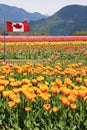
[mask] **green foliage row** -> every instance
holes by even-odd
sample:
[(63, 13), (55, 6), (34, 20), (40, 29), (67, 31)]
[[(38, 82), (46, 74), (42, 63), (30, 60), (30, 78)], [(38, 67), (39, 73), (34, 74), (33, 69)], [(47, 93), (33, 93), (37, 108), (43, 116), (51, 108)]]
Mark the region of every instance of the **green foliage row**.
[(72, 34), (74, 35), (79, 36), (83, 35), (81, 36), (87, 35), (87, 31), (83, 30), (84, 31), (77, 31)]
[[(42, 45), (38, 47), (38, 45), (22, 45), (22, 48), (21, 45), (16, 45), (16, 43), (14, 47), (14, 45), (10, 47), (10, 46), (7, 45), (6, 48), (6, 58), (7, 60), (14, 59), (21, 60), (25, 60), (38, 61), (43, 63), (44, 64), (51, 64), (49, 63), (53, 64), (57, 62), (57, 61), (61, 61), (63, 62), (65, 61), (70, 62), (74, 62), (83, 61), (85, 64), (87, 59), (87, 54), (86, 49), (87, 51), (87, 46), (83, 44), (77, 46), (73, 45), (48, 45), (50, 46), (46, 45)], [(4, 60), (4, 50), (0, 52), (0, 59)], [(65, 48), (66, 49), (61, 49), (61, 48)], [(19, 47), (19, 51), (18, 49)], [(70, 49), (71, 47), (71, 51)]]

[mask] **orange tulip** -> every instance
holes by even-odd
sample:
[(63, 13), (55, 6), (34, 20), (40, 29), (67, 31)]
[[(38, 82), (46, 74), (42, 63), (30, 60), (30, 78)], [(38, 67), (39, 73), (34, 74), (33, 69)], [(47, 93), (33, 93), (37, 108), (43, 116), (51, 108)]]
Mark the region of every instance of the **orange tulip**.
[(84, 98), (84, 101), (87, 101), (87, 94)]
[(12, 100), (16, 103), (14, 104), (19, 104), (20, 103), (20, 99), (16, 97), (17, 98), (15, 98)]
[(5, 86), (6, 87), (9, 83), (9, 81), (7, 80), (0, 80), (0, 84), (1, 86)]
[(9, 90), (7, 91), (3, 91), (3, 94), (4, 98), (10, 97), (8, 96), (13, 92)]
[(78, 106), (74, 103), (73, 102), (70, 106), (72, 110), (75, 110), (77, 107)]
[(70, 103), (67, 97), (63, 96), (60, 96), (60, 99), (62, 103), (64, 106), (68, 106)]
[(76, 101), (76, 96), (74, 95), (69, 95), (68, 98), (68, 100), (72, 103)]
[(15, 79), (13, 78), (9, 78), (9, 82), (11, 83), (15, 81)]
[(14, 76), (14, 73), (12, 72), (10, 72), (10, 76)]
[(5, 76), (1, 75), (0, 78), (0, 80), (4, 80), (5, 78)]
[(44, 102), (50, 99), (51, 95), (48, 93), (41, 93), (40, 96), (41, 98)]
[(79, 83), (83, 82), (82, 81), (82, 78), (76, 78), (76, 82)]
[(15, 102), (13, 101), (9, 101), (8, 104), (10, 108), (13, 108), (15, 106)]
[(52, 109), (54, 113), (58, 112), (58, 107), (54, 106), (56, 107), (52, 107), (54, 108)]
[(25, 72), (24, 71), (23, 76), (26, 76), (28, 74)]
[(47, 85), (45, 84), (41, 84), (39, 87), (43, 93), (44, 93), (48, 92), (48, 88), (49, 89)]
[(32, 109), (30, 107), (26, 106), (25, 109), (26, 112), (28, 112)]
[(10, 100), (13, 100), (17, 97), (15, 93), (11, 93), (9, 96)]
[(51, 90), (53, 94), (58, 94), (60, 91), (58, 87), (54, 86), (50, 88), (52, 89)]
[(28, 79), (22, 79), (22, 83), (25, 84), (29, 84), (30, 82), (30, 80)]
[(44, 110), (47, 110), (47, 112), (50, 108), (50, 104), (44, 104), (43, 106)]
[(86, 95), (87, 91), (83, 90), (78, 90), (78, 96), (82, 98), (84, 98)]
[(4, 86), (1, 86), (0, 84), (0, 92), (3, 92), (4, 90)]
[(36, 84), (37, 83), (37, 79), (32, 79), (32, 84)]
[(44, 77), (42, 76), (38, 76), (37, 78), (37, 82), (40, 82), (44, 80)]

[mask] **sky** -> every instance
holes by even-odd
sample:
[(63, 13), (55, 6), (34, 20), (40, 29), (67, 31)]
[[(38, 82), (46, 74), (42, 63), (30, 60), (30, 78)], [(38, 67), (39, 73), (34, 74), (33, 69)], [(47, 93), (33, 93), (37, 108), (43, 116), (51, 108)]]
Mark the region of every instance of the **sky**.
[(12, 6), (15, 6), (19, 8), (22, 8), (27, 11), (32, 13), (34, 12), (38, 12), (42, 14), (49, 15), (51, 15), (55, 13), (65, 6), (70, 5), (78, 4), (81, 5), (85, 5), (83, 6), (87, 5), (87, 0), (0, 0), (0, 4), (4, 4)]

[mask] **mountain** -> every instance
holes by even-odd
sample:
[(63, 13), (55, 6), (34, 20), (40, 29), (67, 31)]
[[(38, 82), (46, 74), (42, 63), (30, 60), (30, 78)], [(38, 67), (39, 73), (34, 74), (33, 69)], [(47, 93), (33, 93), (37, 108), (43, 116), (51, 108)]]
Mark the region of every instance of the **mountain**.
[(36, 21), (30, 22), (31, 30), (33, 32), (49, 32), (50, 35), (72, 35), (74, 32), (80, 30), (78, 31), (83, 30), (87, 30), (87, 6), (77, 5), (69, 5), (64, 7), (54, 14), (46, 19), (42, 19), (35, 22)]
[(48, 16), (43, 15), (37, 12), (31, 13), (28, 12), (21, 8), (18, 8), (14, 6), (9, 6), (4, 4), (0, 4), (0, 24), (4, 23), (4, 16), (6, 21), (9, 20), (7, 21), (19, 22), (25, 20), (29, 21), (27, 22), (31, 21), (35, 21), (43, 18), (47, 18)]
[(73, 35), (74, 32), (79, 31), (86, 30), (87, 32), (87, 6), (77, 5), (69, 5), (64, 7), (51, 16), (46, 16), (39, 13), (38, 12), (30, 13), (21, 8), (18, 8), (13, 6), (9, 6), (4, 4), (0, 4), (0, 31), (4, 30), (2, 25), (4, 22), (4, 16), (6, 21), (20, 22), (24, 20), (27, 20), (29, 23), (31, 30), (30, 32), (46, 32), (50, 34), (48, 35)]

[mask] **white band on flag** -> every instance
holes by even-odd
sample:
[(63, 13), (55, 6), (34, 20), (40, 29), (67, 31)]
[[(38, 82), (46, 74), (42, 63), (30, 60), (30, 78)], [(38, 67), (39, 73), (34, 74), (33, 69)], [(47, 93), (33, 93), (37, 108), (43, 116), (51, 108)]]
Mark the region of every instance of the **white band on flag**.
[(12, 23), (13, 28), (13, 32), (24, 32), (24, 27), (23, 23)]

